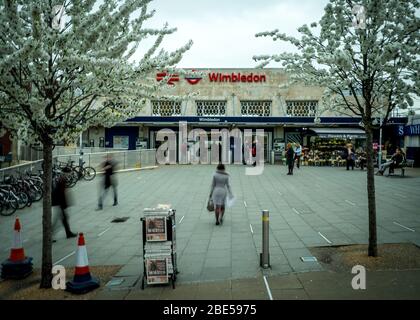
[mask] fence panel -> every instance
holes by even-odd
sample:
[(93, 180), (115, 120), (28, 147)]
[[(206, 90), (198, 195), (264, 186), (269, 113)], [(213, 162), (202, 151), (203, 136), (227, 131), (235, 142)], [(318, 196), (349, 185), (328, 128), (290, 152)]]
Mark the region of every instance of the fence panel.
[[(102, 171), (101, 165), (105, 160), (108, 155), (111, 155), (113, 159), (117, 162), (117, 170), (124, 169), (131, 169), (154, 166), (156, 165), (156, 149), (146, 149), (144, 150), (122, 151), (112, 151), (92, 153), (84, 153), (82, 157), (85, 166), (90, 166), (94, 168), (98, 171)], [(43, 160), (31, 161), (27, 163), (0, 169), (0, 181), (3, 181), (5, 176), (10, 175), (23, 174), (26, 170), (37, 174), (42, 168), (42, 164)], [(53, 163), (58, 164), (59, 162), (66, 163), (70, 161), (74, 161), (74, 165), (79, 165), (80, 154), (62, 154), (53, 156)], [(42, 157), (42, 152), (33, 150), (32, 158)], [(23, 152), (29, 151), (29, 148)]]

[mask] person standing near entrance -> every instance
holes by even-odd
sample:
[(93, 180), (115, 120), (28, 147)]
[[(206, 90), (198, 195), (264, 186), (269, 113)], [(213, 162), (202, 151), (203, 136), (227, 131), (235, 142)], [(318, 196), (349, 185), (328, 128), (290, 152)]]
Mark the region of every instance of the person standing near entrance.
[(349, 170), (350, 165), (352, 168), (352, 170), (354, 170), (355, 162), (355, 153), (353, 147), (353, 146), (350, 142), (347, 146), (345, 154), (346, 156), (346, 170)]
[(111, 154), (107, 154), (106, 159), (102, 165), (102, 166), (104, 170), (104, 181), (103, 190), (101, 190), (101, 194), (100, 194), (98, 206), (98, 210), (102, 210), (103, 208), (103, 202), (105, 195), (110, 187), (112, 187), (114, 195), (114, 201), (113, 206), (116, 206), (118, 204), (117, 191), (117, 183), (115, 177), (113, 177), (114, 172), (116, 165), (115, 161), (112, 159), (112, 155)]
[(302, 153), (302, 149), (300, 144), (298, 143), (297, 142), (295, 149), (295, 159), (296, 165), (299, 170), (300, 167), (300, 160)]
[(213, 200), (216, 221), (216, 225), (223, 223), (223, 219), (227, 200), (227, 197), (233, 198), (232, 191), (230, 185), (230, 175), (226, 172), (224, 164), (219, 163), (216, 171), (213, 177), (210, 194), (209, 198)]
[(288, 171), (287, 175), (293, 175), (294, 161), (294, 157), (295, 153), (294, 151), (291, 143), (289, 143), (287, 144), (286, 153), (286, 163), (288, 166)]

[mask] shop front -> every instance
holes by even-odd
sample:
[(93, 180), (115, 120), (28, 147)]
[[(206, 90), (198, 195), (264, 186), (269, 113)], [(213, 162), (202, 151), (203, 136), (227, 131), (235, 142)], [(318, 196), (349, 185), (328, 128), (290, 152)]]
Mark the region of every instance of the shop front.
[(323, 128), (315, 127), (313, 128), (308, 128), (305, 139), (306, 143), (304, 146), (304, 156), (303, 163), (309, 165), (331, 165), (335, 166), (344, 165), (345, 161), (343, 157), (346, 149), (350, 144), (358, 156), (364, 153), (366, 145), (366, 136), (365, 131), (359, 128), (341, 127), (325, 127)]
[(406, 155), (407, 159), (414, 161), (413, 165), (417, 167), (420, 166), (420, 117), (416, 118), (418, 119), (413, 119), (410, 125), (405, 126), (404, 131), (405, 135), (406, 151)]

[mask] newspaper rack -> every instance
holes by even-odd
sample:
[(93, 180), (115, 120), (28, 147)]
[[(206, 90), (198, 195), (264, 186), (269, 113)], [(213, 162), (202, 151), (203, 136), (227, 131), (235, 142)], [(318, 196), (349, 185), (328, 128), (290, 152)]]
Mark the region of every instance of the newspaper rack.
[(144, 289), (145, 285), (164, 284), (172, 283), (174, 289), (178, 271), (176, 260), (176, 240), (175, 223), (176, 225), (175, 214), (176, 210), (172, 209), (167, 205), (160, 205), (156, 208), (144, 208), (144, 215), (141, 219), (142, 223), (143, 253), (143, 274), (141, 288)]

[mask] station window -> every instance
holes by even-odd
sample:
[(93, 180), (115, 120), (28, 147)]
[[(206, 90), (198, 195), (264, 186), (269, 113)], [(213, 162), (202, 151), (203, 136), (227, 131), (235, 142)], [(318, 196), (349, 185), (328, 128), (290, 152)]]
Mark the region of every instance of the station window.
[(318, 101), (286, 101), (287, 109), (286, 111), (287, 115), (298, 117), (310, 117), (315, 116), (316, 109), (318, 105)]
[(272, 102), (270, 101), (241, 101), (241, 114), (244, 116), (270, 116), (271, 112), (271, 106)]
[(225, 116), (226, 114), (226, 101), (221, 100), (216, 101), (214, 100), (211, 100), (207, 101), (196, 101), (197, 113), (198, 116)]
[(156, 101), (152, 101), (152, 115), (155, 116), (168, 116), (181, 115), (181, 102), (172, 101), (160, 100), (154, 100)]

